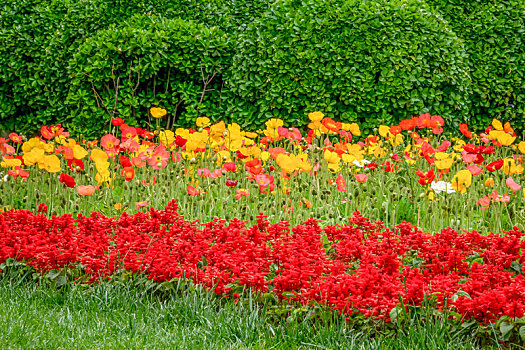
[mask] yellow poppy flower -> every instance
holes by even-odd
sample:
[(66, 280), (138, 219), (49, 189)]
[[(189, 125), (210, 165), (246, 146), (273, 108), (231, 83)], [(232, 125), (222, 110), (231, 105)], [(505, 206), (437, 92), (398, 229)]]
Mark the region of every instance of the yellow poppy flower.
[(338, 164), (340, 160), (340, 159), (337, 153), (326, 149), (323, 155), (325, 160), (329, 163), (333, 163), (333, 164), (337, 163)]
[(154, 107), (150, 108), (150, 113), (153, 118), (158, 119), (162, 118), (163, 117), (167, 114), (167, 110), (159, 107)]
[(525, 141), (521, 141), (518, 145), (518, 148), (520, 152), (525, 154)]
[(209, 126), (211, 123), (210, 119), (206, 117), (198, 117), (196, 120), (196, 126), (200, 128), (204, 128)]
[(173, 131), (169, 130), (159, 131), (159, 138), (160, 142), (163, 146), (167, 147), (172, 144), (175, 140), (175, 135)]
[(312, 112), (308, 114), (308, 118), (313, 122), (319, 122), (324, 118), (324, 114), (322, 112), (318, 111), (314, 112)]
[(466, 188), (470, 186), (472, 183), (472, 174), (469, 170), (465, 169), (461, 170), (457, 173), (456, 173), (451, 182), (451, 185), (453, 189), (461, 193), (465, 193), (466, 192)]
[(2, 167), (6, 168), (10, 167), (15, 168), (13, 167), (21, 166), (22, 163), (20, 159), (14, 158), (12, 159), (3, 159), (3, 160), (0, 164)]
[[(51, 173), (56, 173), (61, 171), (60, 160), (56, 155), (49, 155), (45, 156), (42, 162), (43, 166), (44, 167), (42, 168)], [(39, 168), (41, 166), (40, 162), (39, 164)]]
[(108, 160), (108, 155), (103, 151), (99, 149), (93, 149), (91, 152), (90, 159), (96, 163), (100, 163), (105, 162)]
[(86, 149), (85, 149), (81, 146), (77, 144), (75, 144), (72, 149), (73, 151), (74, 158), (78, 160), (82, 159), (87, 156), (88, 153)]
[(266, 125), (268, 129), (276, 129), (280, 126), (282, 127), (284, 124), (283, 120), (277, 118), (273, 118), (267, 121), (266, 121), (265, 125)]
[(43, 149), (39, 148), (34, 148), (29, 152), (24, 152), (23, 158), (24, 160), (24, 164), (29, 166), (33, 165), (42, 161), (45, 155), (45, 151)]
[(308, 128), (312, 130), (318, 130), (322, 127), (322, 123), (319, 121), (314, 121), (308, 124)]
[(390, 131), (390, 127), (384, 125), (380, 125), (379, 128), (379, 133), (382, 137), (387, 138), (388, 138), (392, 135)]
[(37, 138), (31, 138), (31, 139), (25, 142), (22, 146), (22, 150), (24, 154), (31, 152), (31, 150), (35, 149), (36, 148), (44, 150), (45, 148), (45, 143), (41, 141)]
[(496, 130), (503, 130), (503, 126), (501, 122), (499, 120), (495, 119), (493, 119), (492, 124), (493, 128)]

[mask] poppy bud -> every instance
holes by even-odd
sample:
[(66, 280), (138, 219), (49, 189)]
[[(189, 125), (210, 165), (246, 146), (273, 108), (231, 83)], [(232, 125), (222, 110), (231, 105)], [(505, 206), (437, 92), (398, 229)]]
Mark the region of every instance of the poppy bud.
[(236, 187), (238, 183), (238, 180), (236, 180), (226, 179), (226, 186), (231, 187)]

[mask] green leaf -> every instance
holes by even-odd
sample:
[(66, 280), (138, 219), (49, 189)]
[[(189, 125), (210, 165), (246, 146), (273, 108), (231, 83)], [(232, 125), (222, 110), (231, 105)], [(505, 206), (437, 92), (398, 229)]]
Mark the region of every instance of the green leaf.
[(500, 326), (500, 331), (502, 334), (502, 336), (501, 337), (503, 341), (507, 341), (509, 340), (511, 336), (511, 332), (515, 326), (515, 324), (513, 323), (503, 322)]

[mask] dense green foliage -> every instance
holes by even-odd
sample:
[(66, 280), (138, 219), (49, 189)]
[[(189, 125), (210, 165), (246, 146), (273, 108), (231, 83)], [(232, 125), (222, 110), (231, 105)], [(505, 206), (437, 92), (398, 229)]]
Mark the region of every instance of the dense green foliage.
[(69, 61), (85, 39), (114, 22), (120, 22), (134, 14), (150, 12), (154, 7), (141, 0), (126, 1), (121, 0), (80, 1), (62, 0), (9, 0), (0, 5), (0, 130), (34, 131), (43, 124), (67, 122), (71, 109), (66, 103), (71, 79), (69, 72)]
[(85, 130), (96, 130), (104, 120), (108, 126), (112, 117), (125, 118), (128, 124), (135, 125), (144, 123), (148, 118), (148, 108), (158, 104), (171, 112), (162, 125), (169, 129), (174, 123), (192, 125), (198, 116), (205, 115), (218, 119), (221, 105), (220, 97), (222, 92), (223, 82), (221, 78), (222, 72), (230, 66), (231, 55), (228, 41), (222, 31), (207, 28), (202, 25), (180, 19), (169, 19), (147, 15), (140, 15), (123, 24), (100, 31), (93, 37), (83, 43), (71, 63), (73, 78), (68, 102), (77, 106), (72, 112), (74, 126), (80, 133)]
[(232, 89), (238, 97), (236, 102), (245, 118), (255, 123), (270, 117), (279, 117), (298, 125), (303, 124), (307, 113), (318, 109), (345, 121), (358, 121), (366, 131), (382, 123), (391, 124), (408, 116), (426, 112), (442, 115), (452, 125), (468, 115), (469, 80), (465, 52), (461, 43), (440, 17), (434, 15), (422, 0), (404, 1), (381, 0), (377, 1), (329, 1), (309, 0), (305, 1), (287, 1), (276, 3), (272, 12), (266, 12), (261, 19), (253, 23), (241, 39), (232, 69)]
[(270, 117), (279, 117), (293, 125), (305, 125), (307, 112), (320, 110), (340, 120), (361, 122), (365, 129), (424, 112), (443, 115), (450, 127), (467, 120), (475, 128), (485, 127), (491, 118), (505, 116), (519, 129), (524, 127), (525, 4), (518, 0), (493, 1), (433, 0), (372, 0), (286, 0), (282, 1), (264, 0), (82, 0), (9, 0), (0, 5), (0, 132), (11, 130), (33, 134), (42, 124), (60, 123), (87, 136), (101, 134), (112, 116), (126, 117), (131, 124), (148, 125), (147, 108), (159, 104), (170, 111), (170, 120), (164, 120), (162, 126), (181, 125), (188, 126), (200, 115), (236, 121), (244, 126), (259, 127)]
[(525, 125), (525, 2), (521, 0), (490, 1), (486, 0), (426, 0), (447, 19), (456, 33), (463, 41), (468, 55), (473, 89), (471, 116), (469, 124), (474, 128), (484, 128), (493, 117), (501, 117), (512, 122), (517, 128), (523, 129)]
[[(153, 101), (144, 103), (148, 105), (162, 98), (152, 87), (168, 80), (163, 74), (172, 69), (171, 84), (185, 85), (169, 95), (190, 94), (184, 100), (193, 99), (195, 79), (202, 83), (200, 69), (197, 76), (188, 73), (186, 77), (174, 77), (175, 71), (181, 69), (180, 60), (173, 58), (185, 56), (178, 51), (183, 46), (189, 48), (187, 59), (193, 54), (205, 50), (206, 45), (214, 44), (209, 35), (218, 36), (216, 29), (206, 30), (201, 26), (187, 22), (176, 22), (176, 18), (199, 21), (210, 27), (223, 28), (231, 32), (242, 30), (255, 14), (268, 7), (269, 1), (255, 0), (247, 3), (230, 0), (216, 0), (204, 2), (193, 0), (96, 0), (82, 1), (60, 0), (8, 0), (0, 6), (0, 131), (16, 131), (33, 133), (43, 124), (61, 123), (79, 131), (83, 126), (82, 133), (87, 136), (102, 130), (109, 115), (114, 115), (115, 106), (114, 101), (105, 108), (100, 101), (96, 104), (97, 95), (89, 85), (92, 81), (102, 100), (111, 92), (97, 90), (108, 79), (97, 76), (89, 78), (84, 74), (96, 71), (106, 75), (108, 65), (111, 69), (114, 59), (121, 71), (115, 72), (115, 79), (124, 74), (128, 74), (126, 84), (139, 75), (129, 75), (129, 67), (133, 66), (132, 73), (149, 71), (149, 75), (142, 74), (141, 84), (134, 93), (138, 95), (132, 98), (126, 87), (121, 84), (119, 88), (123, 95), (115, 111), (126, 116), (134, 114), (133, 110), (124, 111), (123, 104), (133, 106), (146, 100), (137, 98), (142, 93)], [(127, 46), (128, 50), (140, 49), (141, 41), (155, 37), (156, 41), (151, 43), (142, 42), (144, 51), (150, 43), (152, 51), (112, 53), (112, 45), (118, 45), (120, 39), (116, 37), (116, 32), (135, 39), (135, 43)], [(153, 16), (162, 15), (164, 19), (157, 19), (157, 26), (145, 19), (128, 21), (131, 17), (145, 14)], [(160, 62), (160, 66), (146, 68), (135, 60), (144, 55), (141, 61)], [(84, 56), (97, 49), (104, 49), (105, 53), (94, 56), (103, 60)], [(168, 59), (156, 58), (160, 50), (168, 50)], [(210, 42), (202, 47), (191, 47), (196, 41)], [(220, 109), (208, 110), (201, 107), (200, 112), (219, 113)], [(210, 105), (216, 101), (207, 93), (206, 102)], [(192, 73), (197, 68), (197, 58), (192, 60)], [(206, 31), (199, 40), (188, 35), (200, 36), (199, 31)], [(195, 106), (184, 106), (180, 109), (195, 110)], [(158, 25), (167, 25), (165, 32), (159, 30)], [(219, 67), (225, 62), (219, 61), (210, 64)], [(213, 56), (222, 43), (208, 55)], [(142, 125), (147, 120), (143, 112)], [(109, 33), (107, 28), (112, 28), (115, 33)], [(164, 103), (171, 107), (169, 98)], [(209, 59), (204, 68), (210, 68)], [(104, 45), (104, 38), (110, 41)], [(214, 83), (220, 80), (216, 75)], [(190, 120), (196, 112), (189, 115)], [(87, 100), (81, 101), (83, 95)], [(96, 110), (91, 107), (97, 105)]]

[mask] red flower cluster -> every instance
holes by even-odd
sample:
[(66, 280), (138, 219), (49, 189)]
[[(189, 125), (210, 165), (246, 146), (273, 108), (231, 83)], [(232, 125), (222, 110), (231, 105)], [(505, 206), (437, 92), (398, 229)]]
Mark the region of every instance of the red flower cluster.
[(282, 298), (293, 299), (305, 305), (313, 301), (326, 305), (347, 315), (358, 314), (388, 320), (390, 310), (400, 304), (400, 296), (404, 305), (421, 305), (425, 298), (433, 297), (439, 310), (446, 305), (466, 318), (489, 322), (504, 316), (525, 317), (525, 277), (515, 268), (525, 263), (525, 234), (516, 228), (502, 236), (495, 234), (484, 236), (474, 231), (459, 233), (447, 227), (435, 235), (426, 233), (407, 223), (400, 224), (393, 229), (386, 228), (383, 223), (368, 220), (356, 212), (348, 224), (322, 228), (317, 220), (311, 219), (303, 224), (291, 228), (287, 222), (272, 224), (262, 215), (258, 216), (256, 225), (247, 228), (246, 222), (235, 219), (229, 222), (219, 219), (203, 224), (187, 221), (179, 214), (176, 202), (172, 200), (165, 209), (110, 218), (95, 212), (89, 217), (66, 215), (49, 217), (20, 209), (0, 213), (0, 263), (9, 258), (23, 260), (35, 268), (43, 271), (71, 266), (82, 266), (92, 281), (100, 277), (106, 278), (121, 268), (136, 272), (146, 272), (151, 280), (162, 281), (185, 277), (202, 284), (220, 294), (231, 295), (233, 286), (240, 285), (264, 292), (270, 291)]

